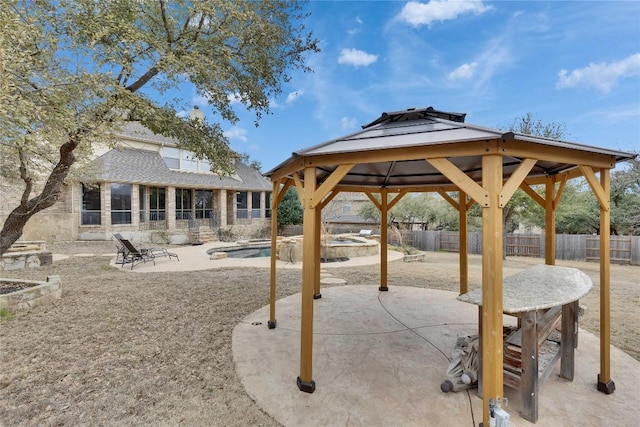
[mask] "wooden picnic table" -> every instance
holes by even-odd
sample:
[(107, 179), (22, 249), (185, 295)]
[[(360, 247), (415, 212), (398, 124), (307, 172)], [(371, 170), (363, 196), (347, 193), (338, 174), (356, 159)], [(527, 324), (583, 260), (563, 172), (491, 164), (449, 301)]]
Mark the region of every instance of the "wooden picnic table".
[[(559, 358), (561, 362), (560, 376), (570, 381), (574, 379), (574, 350), (577, 346), (578, 300), (591, 290), (592, 282), (589, 276), (575, 268), (546, 265), (537, 265), (504, 279), (503, 286), (503, 313), (518, 317), (518, 329), (507, 335), (504, 342), (504, 385), (520, 390), (522, 402), (521, 416), (534, 423), (538, 417), (538, 393), (541, 385), (548, 377)], [(482, 338), (482, 289), (478, 288), (459, 296), (458, 300), (479, 306), (479, 334)], [(482, 394), (481, 368), (480, 370), (478, 392)], [(561, 330), (558, 338), (556, 330), (557, 324), (561, 322)], [(480, 357), (482, 357), (482, 339), (480, 339)]]

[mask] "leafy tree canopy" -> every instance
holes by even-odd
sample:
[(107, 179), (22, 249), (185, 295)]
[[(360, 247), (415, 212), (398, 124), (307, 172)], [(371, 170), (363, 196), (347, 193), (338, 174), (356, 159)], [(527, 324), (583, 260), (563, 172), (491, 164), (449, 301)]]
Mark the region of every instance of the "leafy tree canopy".
[(303, 223), (303, 214), (304, 216), (303, 208), (296, 189), (294, 188), (289, 188), (283, 197), (278, 207), (277, 214), (278, 230), (280, 233), (286, 225), (298, 225)]
[(4, 182), (21, 182), (24, 188), (20, 204), (5, 220), (0, 236), (0, 255), (22, 234), (23, 227), (32, 215), (55, 204), (74, 163), (87, 157), (95, 143), (109, 142), (107, 135), (117, 130), (123, 120), (134, 119), (159, 134), (175, 138), (182, 148), (190, 150), (200, 159), (208, 159), (220, 174), (232, 173), (237, 155), (231, 150), (219, 124), (179, 118), (176, 112), (191, 108), (186, 98), (167, 99), (167, 91), (187, 82), (194, 86), (197, 94), (205, 98), (222, 119), (234, 124), (239, 120), (230, 103), (238, 100), (256, 114), (256, 125), (262, 114), (269, 113), (269, 100), (282, 92), (282, 83), (290, 79), (289, 70), (296, 67), (308, 71), (304, 63), (306, 54), (318, 51), (317, 42), (303, 25), (302, 4), (293, 1), (161, 0), (20, 0), (3, 3), (0, 13), (0, 137), (1, 174)]

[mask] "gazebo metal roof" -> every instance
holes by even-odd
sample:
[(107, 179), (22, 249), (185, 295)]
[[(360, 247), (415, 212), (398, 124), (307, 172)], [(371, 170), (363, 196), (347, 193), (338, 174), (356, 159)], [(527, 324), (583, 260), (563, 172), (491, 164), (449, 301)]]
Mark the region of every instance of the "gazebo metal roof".
[[(272, 177), (279, 171), (294, 169), (304, 159), (305, 163), (313, 163), (317, 168), (317, 182), (322, 182), (336, 169), (337, 165), (347, 162), (356, 163), (340, 182), (340, 186), (352, 186), (372, 188), (437, 187), (450, 184), (450, 180), (424, 160), (429, 154), (441, 150), (445, 155), (454, 146), (465, 146), (470, 155), (453, 157), (450, 161), (477, 183), (481, 180), (481, 157), (483, 153), (483, 144), (498, 140), (506, 147), (525, 144), (530, 145), (547, 146), (551, 149), (562, 150), (572, 159), (590, 155), (610, 156), (612, 164), (634, 157), (628, 153), (575, 143), (510, 132), (464, 123), (465, 114), (439, 111), (429, 107), (381, 114), (378, 119), (364, 126), (361, 131), (294, 152), (291, 157), (264, 175)], [(576, 164), (557, 159), (557, 155), (540, 153), (540, 158), (527, 177), (540, 177), (553, 175), (576, 168)], [(503, 160), (503, 175), (508, 178), (522, 162), (522, 157), (504, 155)], [(394, 159), (381, 161), (377, 159), (390, 156)], [(575, 150), (575, 156), (570, 155)]]

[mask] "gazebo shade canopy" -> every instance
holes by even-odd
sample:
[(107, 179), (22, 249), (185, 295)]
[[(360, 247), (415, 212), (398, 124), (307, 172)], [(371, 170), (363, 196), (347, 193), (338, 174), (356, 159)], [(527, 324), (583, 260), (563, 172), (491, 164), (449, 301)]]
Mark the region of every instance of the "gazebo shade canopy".
[[(600, 205), (600, 280), (601, 370), (598, 376), (598, 390), (610, 394), (616, 389), (610, 374), (609, 234), (610, 226), (610, 171), (618, 161), (635, 158), (634, 154), (465, 124), (465, 114), (439, 111), (430, 107), (383, 114), (359, 132), (295, 152), (290, 158), (266, 174), (273, 182), (272, 206), (270, 311), (269, 328), (275, 328), (277, 208), (289, 187), (295, 185), (303, 206), (303, 260), (301, 320), (300, 371), (297, 381), (299, 390), (312, 393), (315, 389), (312, 372), (314, 300), (320, 298), (321, 215), (323, 207), (342, 191), (364, 192), (380, 212), (380, 291), (388, 291), (387, 272), (388, 210), (409, 192), (436, 191), (459, 212), (460, 248), (460, 294), (468, 293), (468, 268), (466, 236), (468, 208), (476, 202), (482, 207), (482, 305), (480, 309), (482, 348), (483, 425), (489, 425), (491, 400), (503, 398), (503, 349), (503, 209), (519, 187), (545, 209), (545, 264), (555, 265), (555, 212), (568, 179), (584, 175)], [(573, 379), (573, 361), (560, 367), (566, 378)], [(572, 321), (575, 311), (563, 308), (563, 321)], [(531, 419), (537, 419), (537, 401), (531, 404)], [(544, 185), (544, 196), (532, 188), (536, 184)], [(457, 200), (447, 193), (458, 192)], [(530, 372), (538, 372), (537, 364)]]
[[(549, 176), (575, 168), (581, 158), (600, 157), (612, 168), (616, 162), (632, 158), (632, 154), (568, 142), (503, 131), (464, 123), (465, 114), (439, 111), (429, 107), (383, 114), (359, 132), (319, 144), (293, 153), (291, 157), (267, 173), (272, 179), (282, 177), (282, 170), (289, 174), (308, 166), (315, 166), (317, 170), (317, 182), (322, 182), (341, 164), (355, 164), (340, 182), (340, 186), (372, 188), (400, 188), (439, 187), (449, 185), (451, 181), (427, 162), (424, 158), (445, 157), (475, 182), (481, 182), (482, 154), (490, 150), (486, 147), (497, 142), (504, 147), (503, 172), (505, 179), (518, 167), (529, 152), (535, 151), (538, 161), (527, 177)], [(513, 151), (515, 156), (509, 156), (509, 151)]]

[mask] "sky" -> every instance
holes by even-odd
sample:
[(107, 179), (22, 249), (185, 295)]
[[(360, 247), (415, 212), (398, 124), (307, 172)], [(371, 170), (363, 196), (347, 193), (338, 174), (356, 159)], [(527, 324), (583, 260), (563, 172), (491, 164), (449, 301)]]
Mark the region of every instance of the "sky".
[[(506, 130), (516, 119), (530, 113), (544, 123), (556, 122), (566, 124), (565, 140), (624, 151), (640, 151), (640, 2), (636, 1), (460, 1), (432, 0), (427, 2), (375, 1), (312, 1), (305, 6), (311, 16), (304, 23), (319, 41), (321, 52), (309, 55), (306, 62), (314, 72), (291, 71), (292, 80), (283, 86), (284, 94), (270, 102), (271, 115), (263, 116), (258, 127), (254, 127), (255, 115), (239, 104), (233, 105), (241, 119), (236, 125), (222, 123), (232, 148), (260, 161), (264, 173), (286, 160), (294, 151), (357, 131), (386, 112), (431, 106), (438, 110), (467, 113), (466, 122)], [(219, 120), (205, 100), (194, 95), (192, 99), (205, 113), (209, 121)]]

